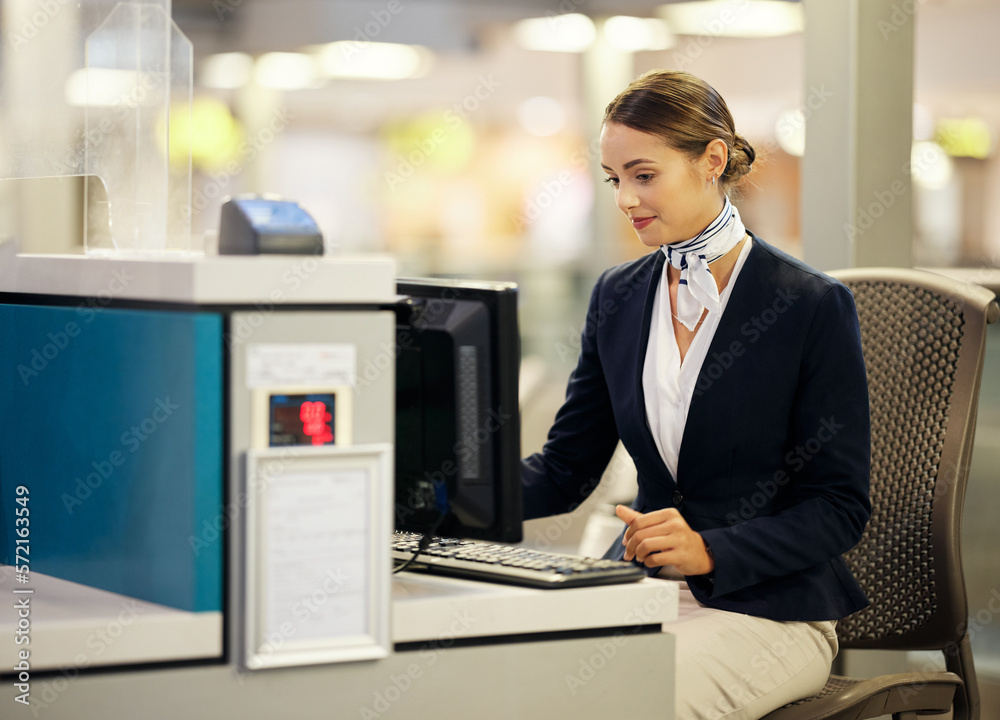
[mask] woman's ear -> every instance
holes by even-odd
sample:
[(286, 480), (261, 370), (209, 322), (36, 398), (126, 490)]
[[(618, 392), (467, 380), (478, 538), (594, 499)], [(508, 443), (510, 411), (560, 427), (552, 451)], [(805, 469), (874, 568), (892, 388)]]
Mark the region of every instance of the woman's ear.
[(728, 147), (722, 139), (716, 138), (708, 143), (703, 156), (703, 160), (706, 164), (706, 168), (709, 181), (712, 177), (719, 178), (724, 174), (728, 161)]

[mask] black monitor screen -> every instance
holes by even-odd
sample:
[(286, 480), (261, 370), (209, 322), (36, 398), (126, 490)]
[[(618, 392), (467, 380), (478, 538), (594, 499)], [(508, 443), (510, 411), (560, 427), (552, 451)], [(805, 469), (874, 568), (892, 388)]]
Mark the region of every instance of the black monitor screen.
[(397, 290), (406, 306), (397, 325), (396, 408), (396, 529), (426, 532), (444, 514), (437, 534), (512, 542), (521, 541), (520, 428), (518, 406), (518, 376), (520, 360), (516, 284), (423, 279), (398, 281)]

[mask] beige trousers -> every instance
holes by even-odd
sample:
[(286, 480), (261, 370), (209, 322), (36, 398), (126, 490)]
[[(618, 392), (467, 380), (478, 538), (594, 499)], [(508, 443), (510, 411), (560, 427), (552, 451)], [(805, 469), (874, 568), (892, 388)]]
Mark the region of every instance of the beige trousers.
[(663, 630), (676, 636), (676, 720), (755, 720), (790, 702), (819, 692), (827, 680), (838, 646), (834, 622), (780, 622), (703, 607), (695, 599), (683, 581), (680, 585), (680, 604), (678, 621), (664, 624)]

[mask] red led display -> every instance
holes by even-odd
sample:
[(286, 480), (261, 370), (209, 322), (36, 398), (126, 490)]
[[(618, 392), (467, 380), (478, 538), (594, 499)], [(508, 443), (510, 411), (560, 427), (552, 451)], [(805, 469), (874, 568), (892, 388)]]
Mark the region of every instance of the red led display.
[(286, 394), (275, 394), (270, 396), (269, 426), (269, 443), (270, 447), (296, 445), (325, 445), (335, 443), (335, 428), (334, 421), (336, 396), (333, 392), (294, 395)]
[(329, 425), (332, 420), (332, 414), (327, 411), (325, 403), (320, 401), (311, 402), (306, 400), (300, 407), (300, 418), (303, 424), (303, 434), (312, 437), (312, 445), (321, 445), (333, 441), (333, 434)]

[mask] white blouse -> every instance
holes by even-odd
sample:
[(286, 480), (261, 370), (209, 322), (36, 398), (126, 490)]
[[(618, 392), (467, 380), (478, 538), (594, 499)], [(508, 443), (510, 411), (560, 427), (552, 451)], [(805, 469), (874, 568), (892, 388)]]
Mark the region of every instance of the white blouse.
[(752, 247), (752, 241), (745, 241), (726, 287), (720, 295), (721, 313), (709, 313), (696, 333), (682, 363), (673, 328), (667, 278), (669, 263), (663, 264), (663, 275), (655, 292), (652, 317), (642, 378), (648, 424), (661, 456), (675, 480), (680, 482), (677, 473), (678, 457), (689, 408), (697, 380), (733, 288)]

